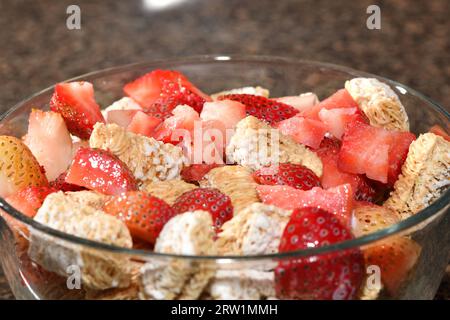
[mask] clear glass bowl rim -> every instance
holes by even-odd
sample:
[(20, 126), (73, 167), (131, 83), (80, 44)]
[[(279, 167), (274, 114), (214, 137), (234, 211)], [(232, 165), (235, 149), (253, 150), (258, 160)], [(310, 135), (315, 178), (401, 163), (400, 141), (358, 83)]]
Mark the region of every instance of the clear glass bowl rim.
[[(51, 236), (70, 243), (99, 250), (105, 250), (117, 254), (123, 254), (145, 258), (172, 258), (196, 260), (214, 260), (218, 263), (228, 263), (272, 259), (276, 260), (294, 257), (303, 257), (317, 255), (355, 248), (375, 242), (391, 236), (400, 234), (418, 225), (446, 208), (450, 202), (450, 188), (429, 206), (412, 216), (389, 227), (364, 236), (318, 248), (310, 248), (302, 250), (271, 254), (238, 256), (220, 256), (216, 255), (202, 256), (158, 253), (140, 249), (130, 249), (102, 243), (71, 235), (46, 226), (24, 215), (9, 205), (4, 199), (0, 196), (0, 209), (27, 226)], [(164, 68), (164, 64), (177, 65), (223, 63), (229, 62), (259, 64), (286, 64), (305, 65), (325, 68), (343, 72), (352, 75), (362, 77), (375, 77), (384, 81), (392, 86), (404, 88), (408, 93), (421, 99), (430, 107), (442, 114), (450, 122), (450, 113), (432, 99), (407, 86), (387, 78), (334, 64), (308, 60), (274, 56), (218, 54), (214, 55), (202, 55), (179, 58), (153, 60), (129, 64), (117, 67), (112, 67), (87, 73), (64, 81), (64, 82), (85, 80), (86, 78), (101, 77), (141, 68)], [(39, 95), (48, 93), (54, 89), (53, 85), (19, 102), (0, 117), (0, 123), (8, 116), (19, 109), (30, 100)]]

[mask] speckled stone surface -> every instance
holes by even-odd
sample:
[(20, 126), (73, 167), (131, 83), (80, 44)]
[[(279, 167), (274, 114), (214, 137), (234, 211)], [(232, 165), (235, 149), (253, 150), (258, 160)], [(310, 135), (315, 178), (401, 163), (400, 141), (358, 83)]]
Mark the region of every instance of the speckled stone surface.
[[(35, 92), (62, 80), (91, 71), (113, 66), (156, 58), (177, 57), (189, 55), (222, 53), (272, 55), (292, 57), (330, 62), (381, 75), (409, 85), (450, 109), (450, 4), (448, 0), (417, 1), (409, 0), (384, 1), (362, 0), (358, 1), (324, 0), (299, 1), (291, 0), (280, 1), (266, 0), (197, 0), (175, 1), (182, 4), (163, 10), (145, 9), (152, 0), (104, 1), (65, 0), (13, 1), (0, 0), (0, 113), (4, 112), (17, 102)], [(66, 9), (69, 4), (78, 4), (81, 9), (81, 30), (69, 31), (66, 27)], [(377, 3), (381, 8), (381, 30), (370, 30), (366, 28), (366, 6)], [(4, 279), (0, 274), (0, 298), (12, 298)], [(439, 294), (440, 298), (449, 298), (448, 281)]]

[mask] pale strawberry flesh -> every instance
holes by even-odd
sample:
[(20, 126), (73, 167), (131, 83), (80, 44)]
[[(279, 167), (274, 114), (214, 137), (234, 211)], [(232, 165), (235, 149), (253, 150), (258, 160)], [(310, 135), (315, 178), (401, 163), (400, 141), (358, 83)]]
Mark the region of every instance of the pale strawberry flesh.
[(325, 126), (328, 132), (338, 139), (341, 139), (346, 129), (347, 125), (355, 121), (360, 121), (368, 124), (368, 121), (363, 113), (357, 108), (342, 108), (330, 109), (322, 108), (318, 115), (320, 119)]
[(309, 118), (319, 120), (319, 114), (320, 110), (324, 109), (347, 108), (359, 108), (358, 104), (354, 100), (351, 96), (346, 89), (340, 89), (329, 97), (323, 100), (308, 111), (304, 115)]
[(206, 102), (200, 115), (201, 119), (205, 121), (210, 120), (222, 121), (226, 129), (233, 129), (240, 120), (246, 116), (246, 107), (241, 103), (236, 101), (228, 100), (221, 100), (223, 101)]
[(305, 145), (314, 149), (318, 148), (321, 142), (324, 138), (327, 132), (327, 128), (321, 121), (313, 120), (298, 116), (294, 116), (294, 117), (284, 120), (276, 124), (275, 127), (279, 129), (282, 134), (290, 136), (292, 138), (297, 142)]
[(24, 141), (38, 161), (40, 165), (44, 167), (46, 175), (49, 181), (56, 179), (59, 175), (67, 170), (72, 160), (72, 140), (70, 134), (62, 117), (59, 113), (49, 111), (49, 112), (33, 109), (30, 114), (27, 134)]
[(162, 121), (158, 118), (148, 115), (141, 111), (138, 111), (132, 118), (130, 122), (127, 127), (127, 130), (131, 132), (145, 136), (152, 137), (155, 130), (161, 123)]
[(109, 110), (108, 113), (107, 123), (113, 123), (125, 128), (128, 126), (136, 114), (139, 110)]

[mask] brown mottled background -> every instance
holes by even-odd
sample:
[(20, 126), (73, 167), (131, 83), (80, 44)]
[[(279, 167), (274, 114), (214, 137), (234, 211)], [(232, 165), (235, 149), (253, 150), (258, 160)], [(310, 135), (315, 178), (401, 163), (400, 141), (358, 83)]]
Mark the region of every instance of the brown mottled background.
[[(450, 0), (393, 0), (387, 1), (365, 0), (309, 0), (177, 0), (179, 4), (158, 11), (148, 5), (159, 0), (96, 1), (67, 0), (0, 0), (0, 112), (2, 113), (25, 97), (56, 82), (97, 69), (151, 59), (201, 54), (230, 53), (273, 55), (325, 61), (348, 66), (397, 80), (418, 90), (450, 109)], [(82, 9), (82, 30), (69, 31), (66, 27), (66, 9), (69, 4), (77, 4)], [(366, 7), (374, 3), (381, 7), (381, 30), (367, 30), (366, 25)], [(3, 277), (0, 270), (0, 298), (13, 298)], [(448, 298), (450, 294), (448, 275), (438, 295), (439, 298)]]

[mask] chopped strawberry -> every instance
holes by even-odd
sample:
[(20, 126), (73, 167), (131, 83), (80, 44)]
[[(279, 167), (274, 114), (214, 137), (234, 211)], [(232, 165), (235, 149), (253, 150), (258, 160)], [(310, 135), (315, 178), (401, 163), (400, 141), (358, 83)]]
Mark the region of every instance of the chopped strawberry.
[[(359, 249), (352, 249), (342, 252), (335, 252), (309, 257), (294, 258), (281, 260), (275, 269), (275, 286), (277, 297), (283, 299), (347, 300), (355, 298), (364, 277), (364, 258)], [(351, 232), (332, 215), (326, 211), (316, 208), (304, 208), (295, 210), (284, 230), (279, 247), (279, 252), (287, 252), (321, 247), (340, 242), (353, 239)]]
[(220, 164), (193, 164), (189, 166), (182, 169), (181, 174), (181, 176), (185, 182), (197, 182), (201, 181), (206, 174), (211, 170), (217, 167), (223, 166)]
[(230, 198), (226, 195), (222, 193), (217, 189), (211, 188), (198, 188), (193, 190), (185, 192), (179, 197), (177, 199), (173, 205), (174, 210), (178, 213), (181, 213), (189, 211), (202, 210), (207, 211), (211, 214), (213, 221), (213, 226), (218, 232), (223, 223), (229, 220), (233, 217), (233, 207)]
[(141, 111), (138, 111), (133, 117), (127, 127), (127, 130), (134, 133), (150, 137), (158, 126), (163, 122), (158, 118), (148, 115)]
[(354, 121), (361, 121), (365, 123), (369, 123), (366, 117), (359, 108), (344, 108), (330, 109), (322, 108), (318, 115), (320, 119), (327, 129), (332, 135), (338, 139), (341, 139), (347, 125), (348, 124)]
[(108, 112), (107, 123), (113, 123), (125, 128), (127, 128), (130, 123), (136, 114), (139, 110), (111, 110), (109, 111)]
[(129, 168), (116, 156), (108, 151), (100, 149), (82, 148), (78, 149), (71, 166), (67, 174), (65, 181), (70, 184), (74, 184), (80, 186), (106, 194), (117, 195), (129, 191), (133, 191), (137, 189), (137, 184)]
[(210, 120), (214, 120), (221, 121), (224, 125), (226, 129), (233, 129), (236, 125), (241, 119), (245, 118), (246, 114), (246, 107), (241, 103), (236, 101), (228, 100), (221, 100), (223, 101), (206, 102), (203, 107), (203, 109), (200, 115), (203, 121)]
[(185, 105), (180, 105), (172, 110), (172, 116), (164, 120), (155, 130), (153, 135), (155, 139), (162, 141), (166, 143), (178, 144), (182, 139), (188, 139), (193, 140), (193, 133), (195, 122), (200, 120), (199, 114), (192, 107)]
[(188, 105), (198, 112), (201, 112), (203, 105), (205, 101), (211, 101), (211, 98), (202, 92), (197, 88), (182, 74), (176, 71), (164, 70), (154, 70), (125, 85), (124, 89), (125, 93), (139, 103), (143, 108), (145, 112), (163, 120), (171, 116), (172, 110), (179, 105)]
[(318, 97), (313, 93), (306, 93), (296, 96), (288, 96), (276, 98), (272, 98), (272, 100), (286, 104), (291, 106), (298, 110), (300, 115), (304, 114), (310, 110), (317, 104), (319, 103)]
[(450, 137), (447, 133), (442, 127), (438, 125), (435, 125), (430, 128), (429, 132), (433, 133), (442, 137), (446, 140), (450, 142)]
[(388, 182), (388, 186), (393, 186), (396, 181), (397, 181), (398, 177), (401, 172), (401, 168), (407, 157), (409, 150), (410, 145), (416, 138), (414, 134), (409, 132), (392, 131), (392, 140), (389, 152), (389, 159)]
[(318, 207), (335, 214), (338, 219), (346, 226), (350, 226), (353, 203), (351, 186), (348, 183), (337, 187), (326, 190), (316, 187), (306, 191), (302, 190), (299, 190), (289, 186), (280, 186), (258, 185), (257, 190), (258, 194), (263, 203), (276, 206), (286, 210), (290, 210), (298, 208), (309, 207)]
[(253, 177), (257, 183), (265, 185), (286, 185), (302, 190), (309, 190), (315, 187), (321, 187), (320, 181), (316, 174), (309, 169), (299, 164), (282, 163), (278, 165), (272, 165), (268, 167), (264, 167), (254, 172)]
[(86, 188), (76, 185), (67, 183), (65, 180), (67, 175), (67, 171), (62, 173), (59, 177), (49, 183), (51, 187), (56, 188), (54, 189), (60, 190), (64, 192), (71, 192), (84, 190)]
[(325, 135), (327, 131), (327, 128), (322, 122), (305, 118), (298, 116), (294, 116), (294, 117), (284, 120), (276, 124), (275, 127), (279, 129), (282, 134), (288, 135), (292, 137), (296, 142), (303, 144), (310, 147), (314, 149), (318, 148)]
[(421, 247), (413, 240), (407, 237), (397, 237), (386, 240), (371, 245), (364, 249), (364, 254), (366, 261), (366, 265), (374, 265), (379, 267), (380, 269), (381, 280), (388, 292), (393, 296), (397, 296), (402, 284), (407, 280), (409, 274), (417, 262), (421, 252)]
[(364, 175), (353, 174), (340, 170), (338, 166), (338, 158), (341, 146), (341, 142), (335, 138), (325, 138), (321, 144), (320, 148), (316, 150), (317, 153), (322, 160), (323, 168), (323, 173), (321, 178), (321, 182), (324, 188), (326, 189), (338, 186), (344, 184), (350, 184), (354, 193), (354, 199), (360, 201), (378, 202), (382, 199), (387, 189), (387, 186), (381, 183), (369, 179)]
[(406, 158), (410, 144), (415, 138), (414, 134), (407, 132), (402, 132), (388, 131), (382, 128), (377, 128), (360, 122), (356, 122), (348, 127), (343, 137), (343, 141), (339, 156), (338, 165), (340, 169), (346, 172), (358, 174), (365, 174), (368, 178), (392, 185), (396, 180), (401, 170), (401, 167)]
[(59, 113), (51, 112), (45, 112), (37, 109), (33, 109), (30, 114), (27, 134), (24, 141), (38, 161), (44, 168), (48, 180), (56, 179), (59, 175), (67, 170), (72, 160), (72, 140), (63, 118)]
[(344, 172), (338, 168), (338, 156), (340, 148), (340, 140), (325, 138), (317, 152), (322, 161), (323, 167), (323, 173), (321, 177), (321, 181), (323, 188), (327, 189), (329, 188), (336, 187), (343, 184), (350, 184), (354, 193), (353, 195), (355, 200), (361, 200), (373, 202), (377, 201), (381, 197), (382, 193), (381, 187), (377, 189), (373, 182), (368, 179), (364, 175), (360, 175)]
[(349, 108), (359, 108), (358, 104), (354, 100), (351, 96), (346, 89), (340, 89), (329, 97), (322, 101), (318, 104), (305, 113), (305, 116), (309, 118), (319, 120), (319, 112), (323, 109)]
[(338, 155), (341, 147), (341, 141), (335, 138), (331, 138), (325, 137), (322, 141), (318, 149), (314, 150), (320, 157), (323, 155)]
[(105, 122), (99, 107), (94, 98), (94, 91), (93, 86), (90, 82), (78, 81), (80, 82), (60, 83), (55, 86), (55, 90), (50, 103), (50, 108), (52, 111), (60, 113), (64, 119), (68, 129), (73, 134), (83, 139), (89, 139), (91, 132), (92, 134), (93, 126), (98, 122)]
[(240, 102), (246, 106), (246, 114), (254, 116), (259, 119), (263, 120), (272, 125), (279, 122), (290, 118), (298, 113), (298, 110), (289, 105), (266, 98), (262, 96), (258, 96), (249, 94), (230, 94), (228, 95), (221, 96), (217, 99), (222, 100), (231, 100)]
[(110, 214), (123, 221), (127, 226), (133, 239), (139, 241), (143, 241), (153, 246), (159, 234), (164, 226), (176, 213), (166, 202), (145, 192), (139, 191), (130, 191), (113, 197), (105, 203), (103, 209), (106, 213)]
[(227, 131), (223, 122), (218, 120), (207, 120), (201, 122), (201, 125), (196, 127), (193, 134), (194, 138), (192, 142), (192, 150), (193, 154), (191, 155), (192, 163), (199, 164), (203, 163), (210, 164), (218, 164), (216, 165), (224, 164), (224, 155), (227, 139)]
[(54, 188), (46, 186), (36, 187), (32, 186), (30, 187), (26, 187), (22, 189), (16, 193), (6, 198), (6, 201), (17, 210), (29, 217), (33, 218), (41, 206), (45, 199), (50, 193), (57, 192), (58, 190)]
[(388, 227), (397, 223), (401, 221), (401, 216), (396, 212), (388, 208), (381, 206), (379, 206), (369, 202), (356, 201), (355, 204), (354, 213), (353, 211), (354, 217), (352, 227), (353, 234), (358, 237), (372, 233)]

